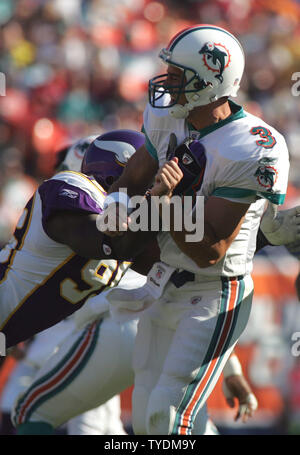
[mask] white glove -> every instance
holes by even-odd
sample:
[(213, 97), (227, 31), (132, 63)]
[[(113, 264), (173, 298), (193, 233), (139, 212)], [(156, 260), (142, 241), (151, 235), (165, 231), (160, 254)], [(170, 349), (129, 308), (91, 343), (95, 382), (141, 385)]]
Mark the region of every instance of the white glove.
[(300, 206), (285, 210), (278, 211), (277, 206), (271, 203), (268, 203), (268, 207), (261, 220), (260, 228), (264, 235), (271, 244), (276, 245), (285, 245), (296, 241), (300, 241)]

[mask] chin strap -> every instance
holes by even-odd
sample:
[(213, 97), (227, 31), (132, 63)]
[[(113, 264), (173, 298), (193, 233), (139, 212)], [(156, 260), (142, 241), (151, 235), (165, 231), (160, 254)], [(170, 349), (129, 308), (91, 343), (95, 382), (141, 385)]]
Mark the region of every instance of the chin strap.
[(196, 93), (192, 97), (190, 101), (184, 105), (178, 104), (173, 105), (169, 109), (170, 116), (177, 119), (183, 119), (187, 118), (191, 110), (192, 110), (196, 107), (206, 105), (211, 103), (217, 100), (219, 98), (215, 95), (211, 94), (209, 98), (209, 93), (213, 88), (209, 83), (205, 88), (201, 90), (201, 95)]
[(184, 105), (176, 104), (170, 108), (169, 112), (172, 117), (178, 119), (184, 119), (188, 117), (189, 113), (194, 107), (194, 106), (189, 103), (188, 103)]

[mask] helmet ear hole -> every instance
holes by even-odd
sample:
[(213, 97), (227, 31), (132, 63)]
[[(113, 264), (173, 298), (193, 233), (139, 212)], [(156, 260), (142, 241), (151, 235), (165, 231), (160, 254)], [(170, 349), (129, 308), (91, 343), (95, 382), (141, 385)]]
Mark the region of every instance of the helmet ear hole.
[(204, 89), (208, 85), (212, 85), (209, 81), (208, 83), (204, 80), (199, 80), (195, 82), (194, 83), (193, 85), (195, 89), (200, 90)]

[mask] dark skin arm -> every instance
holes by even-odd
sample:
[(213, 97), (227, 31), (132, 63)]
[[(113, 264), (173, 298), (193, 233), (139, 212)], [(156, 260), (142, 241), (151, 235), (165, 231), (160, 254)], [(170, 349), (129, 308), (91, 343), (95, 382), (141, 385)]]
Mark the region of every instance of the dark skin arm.
[(151, 268), (154, 263), (160, 260), (160, 251), (156, 239), (149, 242), (144, 250), (140, 255), (135, 258), (131, 267), (134, 271), (143, 275), (147, 275)]
[[(47, 235), (54, 241), (67, 245), (77, 254), (82, 257), (93, 259), (103, 259), (104, 255), (101, 249), (101, 245), (103, 240), (103, 233), (97, 229), (96, 221), (98, 215), (78, 212), (58, 211), (47, 220), (45, 228)], [(142, 274), (147, 274), (153, 264), (159, 256), (159, 252), (156, 240), (156, 233), (151, 233), (137, 232), (138, 236), (140, 235), (147, 234), (147, 242), (140, 241), (138, 246), (135, 236), (131, 235), (129, 238), (125, 237), (117, 237), (110, 239), (112, 247), (116, 254), (115, 259), (130, 260), (133, 256), (134, 262), (133, 269)]]
[(48, 236), (53, 240), (57, 242), (68, 246), (77, 254), (82, 257), (94, 259), (99, 259), (103, 258), (103, 254), (101, 251), (100, 246), (103, 240), (103, 234), (96, 227), (97, 214), (91, 214), (78, 212), (64, 211), (57, 211), (48, 219), (45, 226), (45, 230)]

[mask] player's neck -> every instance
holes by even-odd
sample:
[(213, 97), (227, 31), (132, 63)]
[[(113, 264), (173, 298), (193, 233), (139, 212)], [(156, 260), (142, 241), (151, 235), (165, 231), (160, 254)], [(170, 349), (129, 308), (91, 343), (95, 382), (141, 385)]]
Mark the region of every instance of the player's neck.
[(204, 128), (212, 125), (216, 123), (225, 119), (231, 115), (231, 109), (227, 99), (223, 98), (211, 104), (204, 106), (200, 106), (192, 110), (189, 115), (188, 119), (189, 123), (191, 123), (195, 129), (200, 130)]

